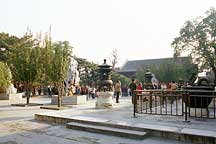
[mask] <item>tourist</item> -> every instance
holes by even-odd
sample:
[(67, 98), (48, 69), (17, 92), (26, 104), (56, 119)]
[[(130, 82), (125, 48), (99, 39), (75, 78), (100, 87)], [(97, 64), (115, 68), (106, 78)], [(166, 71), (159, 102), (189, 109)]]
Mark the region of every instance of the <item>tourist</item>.
[(122, 88), (122, 96), (128, 96), (128, 86), (126, 85), (125, 84)]
[(178, 86), (175, 81), (172, 81), (171, 86), (171, 90), (177, 90), (178, 88)]
[(132, 81), (129, 86), (132, 97), (132, 104), (135, 104), (135, 96), (136, 84), (134, 79), (132, 79)]
[(161, 90), (167, 90), (167, 86), (165, 82), (162, 82), (160, 88), (161, 86)]
[(41, 90), (42, 92), (41, 86), (38, 86), (38, 94), (40, 97), (41, 94)]
[(116, 103), (119, 103), (119, 96), (121, 92), (121, 83), (118, 79), (115, 85), (116, 99)]
[[(141, 81), (137, 86), (136, 89), (136, 90), (140, 91), (143, 90)], [(138, 94), (141, 94), (143, 92), (138, 92)]]
[(167, 89), (168, 91), (172, 90), (171, 87), (171, 82), (167, 84)]
[(94, 87), (92, 87), (91, 92), (90, 92), (93, 100), (95, 97), (96, 88)]
[(48, 96), (51, 97), (52, 95), (52, 90), (50, 85), (48, 85)]
[(67, 95), (69, 96), (73, 96), (73, 92), (74, 86), (75, 85), (71, 84), (69, 86)]

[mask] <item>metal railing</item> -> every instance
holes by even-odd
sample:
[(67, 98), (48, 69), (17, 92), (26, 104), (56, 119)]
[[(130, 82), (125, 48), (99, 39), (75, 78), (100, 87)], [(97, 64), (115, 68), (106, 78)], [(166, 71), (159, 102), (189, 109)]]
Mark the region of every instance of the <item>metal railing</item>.
[(136, 115), (136, 113), (141, 114), (161, 115), (180, 116), (184, 116), (185, 121), (188, 121), (188, 116), (190, 117), (209, 118), (216, 119), (216, 98), (215, 91), (203, 91), (181, 90), (173, 90), (175, 91), (167, 90), (143, 90), (139, 91), (135, 91), (135, 98), (133, 112), (134, 118)]

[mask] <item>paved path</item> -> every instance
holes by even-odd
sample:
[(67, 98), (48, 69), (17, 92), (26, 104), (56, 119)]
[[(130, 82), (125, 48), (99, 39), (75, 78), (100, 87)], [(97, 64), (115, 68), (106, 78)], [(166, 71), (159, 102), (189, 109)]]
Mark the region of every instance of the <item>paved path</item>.
[[(75, 106), (71, 109), (59, 111), (40, 109), (39, 106), (23, 107), (10, 106), (10, 104), (15, 102), (4, 101), (0, 101), (0, 144), (39, 144), (37, 143), (46, 144), (107, 144), (141, 144), (145, 143), (158, 144), (185, 144), (181, 142), (155, 138), (148, 138), (144, 140), (135, 140), (105, 135), (68, 129), (61, 125), (42, 123), (34, 120), (34, 113), (58, 113), (63, 115), (68, 114), (75, 116), (79, 115), (90, 116), (98, 116), (102, 115), (103, 117), (112, 118), (119, 120), (133, 119), (131, 111), (130, 99), (122, 99), (121, 103), (115, 106), (115, 109), (109, 110), (96, 110), (94, 107), (94, 100), (90, 100), (87, 105)], [(50, 98), (39, 97), (35, 98), (32, 98), (31, 102), (46, 103), (50, 103)], [(145, 116), (141, 116), (135, 119), (138, 121), (143, 121), (145, 118)], [(126, 112), (120, 114), (114, 111), (122, 110)], [(108, 112), (105, 114), (104, 112)]]

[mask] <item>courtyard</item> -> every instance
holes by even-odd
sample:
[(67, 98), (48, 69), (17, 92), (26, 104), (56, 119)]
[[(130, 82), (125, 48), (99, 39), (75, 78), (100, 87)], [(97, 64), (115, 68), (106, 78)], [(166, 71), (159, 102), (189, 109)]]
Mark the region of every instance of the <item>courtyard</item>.
[[(95, 109), (95, 100), (89, 100), (87, 104), (79, 105), (74, 105), (67, 109), (61, 110), (56, 110), (40, 109), (40, 106), (19, 107), (9, 105), (15, 102), (5, 100), (0, 102), (0, 108), (1, 106), (0, 115), (1, 115), (0, 122), (0, 144), (34, 144), (41, 143), (50, 144), (55, 143), (94, 144), (106, 144), (110, 143), (117, 144), (139, 144), (143, 143), (160, 144), (182, 144), (187, 142), (182, 142), (173, 140), (155, 137), (147, 137), (143, 140), (129, 139), (129, 138), (113, 136), (90, 132), (70, 129), (66, 128), (64, 124), (59, 124), (51, 122), (41, 121), (35, 120), (35, 114), (44, 115), (65, 117), (69, 117), (73, 118), (93, 120), (105, 119), (109, 121), (109, 123), (115, 123), (128, 124), (136, 126), (135, 124), (142, 124), (149, 127), (154, 128), (152, 129), (159, 127), (163, 129), (171, 129), (182, 130), (186, 128), (197, 130), (196, 133), (211, 132), (211, 134), (215, 132), (215, 120), (194, 120), (192, 119), (190, 123), (183, 122), (183, 118), (175, 117), (160, 116), (144, 115), (139, 115), (134, 119), (132, 111), (131, 97), (124, 97), (120, 99), (121, 103), (115, 104), (113, 109)], [(50, 98), (45, 96), (41, 96), (37, 97), (33, 97), (31, 102), (38, 103), (46, 105), (50, 105)], [(200, 131), (205, 130), (207, 131)]]

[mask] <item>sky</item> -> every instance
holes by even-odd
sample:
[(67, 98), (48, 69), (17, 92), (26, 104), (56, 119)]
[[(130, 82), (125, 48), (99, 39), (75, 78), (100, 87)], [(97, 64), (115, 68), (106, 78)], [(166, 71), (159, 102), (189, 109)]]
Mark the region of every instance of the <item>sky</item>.
[(212, 7), (216, 8), (216, 0), (0, 0), (1, 7), (0, 12), (0, 32), (4, 32), (18, 36), (22, 36), (26, 32), (28, 28), (35, 34), (39, 32), (44, 33), (48, 32), (51, 25), (51, 35), (53, 41), (69, 41), (70, 45), (74, 47), (74, 54), (78, 57), (84, 58), (98, 64), (102, 64), (104, 59), (108, 59), (108, 64), (111, 57), (112, 51), (116, 48), (118, 55), (118, 61), (117, 66), (121, 66), (128, 60), (150, 59), (172, 57), (173, 55), (173, 48), (171, 48), (171, 43), (175, 37), (177, 37), (180, 29), (187, 20), (191, 20), (196, 18), (199, 16), (204, 16), (206, 11)]

